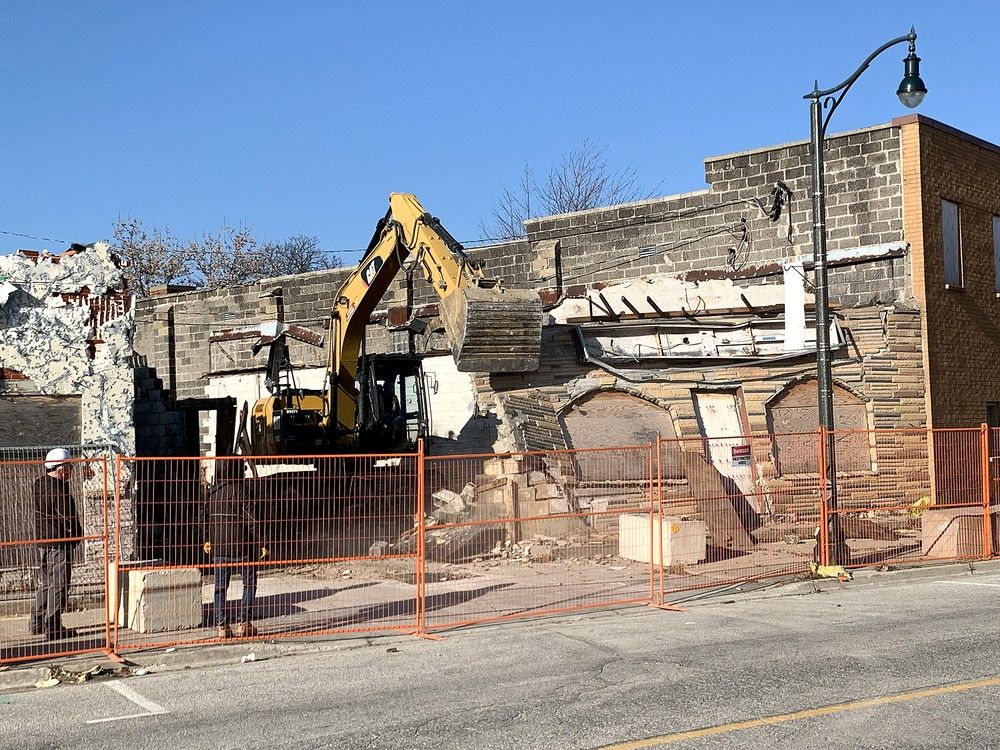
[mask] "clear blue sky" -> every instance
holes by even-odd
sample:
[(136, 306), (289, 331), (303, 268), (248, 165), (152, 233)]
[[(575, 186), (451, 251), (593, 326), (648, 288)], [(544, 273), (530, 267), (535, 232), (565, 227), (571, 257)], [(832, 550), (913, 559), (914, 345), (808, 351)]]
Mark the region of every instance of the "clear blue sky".
[[(461, 240), (475, 239), (503, 180), (514, 185), (525, 162), (540, 171), (588, 138), (606, 145), (612, 165), (633, 164), (643, 184), (665, 194), (704, 188), (704, 156), (808, 137), (808, 107), (801, 97), (818, 77), (821, 86), (835, 85), (881, 43), (916, 26), (923, 75), (930, 92), (919, 112), (1000, 144), (1000, 97), (991, 93), (1000, 72), (1000, 2), (630, 2), (556, 1), (400, 2), (18, 2), (7, 0), (3, 10), (0, 137), (0, 230), (85, 242), (107, 237), (116, 216), (134, 216), (187, 237), (228, 224), (249, 224), (262, 239), (278, 239), (297, 233), (317, 235), (327, 250), (364, 246), (391, 190), (413, 192)], [(905, 112), (894, 95), (906, 50), (901, 45), (882, 56), (858, 83), (834, 117), (834, 131), (880, 123)], [(62, 249), (62, 244), (0, 235), (0, 253), (23, 247)]]

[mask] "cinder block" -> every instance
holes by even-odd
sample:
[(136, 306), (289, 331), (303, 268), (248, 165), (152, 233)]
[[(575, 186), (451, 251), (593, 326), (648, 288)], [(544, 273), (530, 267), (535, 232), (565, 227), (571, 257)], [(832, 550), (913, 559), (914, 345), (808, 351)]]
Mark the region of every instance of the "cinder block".
[(533, 488), (535, 498), (540, 500), (545, 499), (554, 499), (562, 497), (563, 495), (558, 486), (553, 484), (539, 484)]
[(509, 458), (487, 460), (484, 465), (484, 472), (487, 476), (496, 477), (517, 474), (519, 471), (519, 465), (517, 460)]
[(650, 530), (651, 520), (648, 514), (623, 514), (619, 519), (619, 557), (644, 562), (660, 563), (661, 538), (662, 542), (662, 565), (668, 566), (674, 563), (694, 564), (707, 559), (707, 526), (703, 521), (666, 517), (658, 524), (658, 519), (652, 519), (653, 529), (652, 536)]
[(202, 575), (198, 568), (185, 568), (165, 570), (153, 569), (133, 569), (117, 573), (114, 562), (109, 567), (109, 596), (112, 602), (118, 601), (118, 621), (120, 625), (141, 633), (166, 631), (200, 627), (202, 623)]

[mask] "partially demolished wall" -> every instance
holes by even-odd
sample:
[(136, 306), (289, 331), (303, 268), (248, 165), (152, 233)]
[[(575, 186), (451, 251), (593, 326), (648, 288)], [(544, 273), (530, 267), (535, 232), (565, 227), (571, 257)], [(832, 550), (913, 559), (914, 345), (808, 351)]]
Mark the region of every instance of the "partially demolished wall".
[[(0, 257), (0, 404), (5, 422), (14, 422), (17, 428), (3, 433), (22, 449), (47, 444), (54, 433), (63, 437), (58, 441), (82, 457), (132, 455), (136, 447), (133, 419), (134, 390), (132, 361), (135, 324), (131, 300), (120, 268), (106, 242), (87, 246), (75, 245), (60, 255), (30, 251)], [(101, 534), (105, 521), (105, 478), (94, 464), (93, 471), (80, 471), (75, 490), (86, 535)], [(0, 500), (0, 507), (6, 518), (31, 518), (31, 485), (38, 474), (22, 465), (9, 467)], [(0, 589), (19, 595), (31, 590), (33, 565), (30, 546), (7, 548), (18, 554), (0, 564)], [(86, 543), (84, 563), (75, 573), (74, 580), (82, 584), (103, 581), (103, 543), (94, 541)], [(2, 541), (17, 541), (34, 534), (31, 524), (7, 525)], [(79, 408), (55, 410), (49, 404), (62, 401), (79, 404)], [(132, 525), (127, 508), (121, 517), (124, 529)], [(131, 544), (124, 534), (123, 553), (128, 556)], [(9, 452), (22, 458), (32, 452)], [(78, 424), (57, 424), (62, 421), (78, 421)]]
[(23, 252), (0, 258), (0, 365), (11, 377), (0, 379), (0, 394), (80, 395), (81, 399), (81, 443), (109, 447), (117, 453), (129, 454), (134, 450), (132, 348), (135, 322), (121, 272), (106, 242), (55, 255)]
[[(529, 220), (527, 240), (472, 251), (489, 273), (513, 287), (538, 289), (551, 315), (544, 332), (542, 362), (537, 372), (503, 376), (477, 375), (473, 387), (437, 397), (469, 400), (468, 421), (431, 452), (565, 448), (567, 437), (557, 415), (569, 403), (591, 391), (617, 389), (676, 406), (680, 436), (699, 433), (691, 392), (702, 385), (744, 385), (752, 430), (767, 430), (764, 402), (814, 367), (810, 288), (811, 212), (808, 196), (808, 143), (795, 143), (705, 159), (705, 173), (710, 189), (601, 209)], [(869, 397), (878, 427), (921, 424), (923, 403), (920, 313), (913, 302), (910, 262), (903, 233), (899, 127), (889, 124), (828, 138), (827, 190), (829, 197), (832, 304), (844, 310), (840, 320), (848, 339), (835, 375)], [(262, 371), (265, 357), (249, 355), (255, 326), (269, 318), (265, 297), (276, 287), (283, 287), (286, 318), (320, 330), (345, 270), (268, 280), (253, 286), (167, 296), (140, 302), (138, 348), (174, 393), (193, 397), (236, 386), (234, 379)], [(369, 322), (367, 352), (423, 352), (441, 349), (433, 291), (417, 277), (408, 289), (402, 273)], [(301, 346), (291, 357), (302, 368), (322, 366), (324, 351)], [(737, 345), (763, 355), (750, 360), (713, 355)], [(692, 360), (652, 356), (657, 346), (690, 355)], [(677, 329), (678, 321), (700, 329), (692, 336)], [(612, 350), (618, 361), (597, 362), (602, 352)], [(544, 405), (549, 419), (532, 414)], [(412, 318), (424, 320), (421, 328), (408, 325)], [(646, 324), (648, 332), (625, 329)]]

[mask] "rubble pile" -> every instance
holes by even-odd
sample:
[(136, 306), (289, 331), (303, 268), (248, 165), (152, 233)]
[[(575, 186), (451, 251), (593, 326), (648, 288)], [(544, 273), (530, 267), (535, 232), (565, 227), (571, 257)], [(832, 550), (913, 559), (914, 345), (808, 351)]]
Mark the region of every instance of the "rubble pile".
[[(134, 452), (134, 431), (132, 427), (134, 388), (131, 361), (133, 350), (134, 320), (120, 267), (106, 242), (87, 246), (76, 245), (60, 255), (22, 251), (14, 255), (0, 256), (0, 366), (25, 376), (32, 393), (55, 396), (80, 395), (82, 413), (82, 443), (110, 445), (121, 454)], [(16, 387), (10, 383), (0, 383), (0, 388)]]
[[(582, 518), (572, 514), (580, 510), (574, 498), (575, 477), (563, 471), (561, 466), (527, 458), (498, 457), (485, 461), (482, 473), (457, 492), (443, 487), (432, 493), (434, 509), (425, 520), (426, 532), (425, 547), (428, 559), (456, 561), (486, 555), (499, 558), (521, 555), (526, 540), (547, 538), (555, 540), (584, 535), (587, 528)], [(404, 553), (414, 553), (417, 544), (416, 529), (412, 529), (396, 540), (395, 549)]]

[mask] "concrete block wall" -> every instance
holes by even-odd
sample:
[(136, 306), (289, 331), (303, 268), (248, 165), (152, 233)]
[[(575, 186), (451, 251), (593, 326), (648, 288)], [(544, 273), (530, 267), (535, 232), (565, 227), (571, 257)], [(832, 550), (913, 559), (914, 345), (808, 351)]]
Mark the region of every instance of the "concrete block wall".
[[(812, 217), (807, 141), (706, 158), (705, 173), (710, 189), (602, 209), (540, 218), (526, 223), (532, 244), (559, 239), (563, 285), (617, 282), (650, 274), (683, 274), (692, 279), (737, 275), (773, 282), (782, 261), (812, 253), (811, 235)], [(883, 125), (828, 137), (826, 155), (826, 184), (828, 208), (828, 245), (830, 251), (903, 240), (902, 181), (899, 127)], [(897, 296), (905, 291), (906, 273), (895, 267), (891, 273), (883, 270), (881, 278), (834, 273), (831, 277), (831, 302), (848, 306), (860, 302), (873, 282), (883, 282)], [(727, 264), (729, 249), (738, 243), (725, 228), (738, 226), (745, 218), (753, 243), (738, 269)], [(777, 221), (769, 220), (754, 202), (769, 202), (771, 189), (779, 181), (787, 185), (793, 195)], [(791, 217), (791, 239), (789, 243), (789, 213)], [(546, 275), (555, 278), (555, 268)]]
[[(347, 271), (335, 269), (296, 276), (265, 280), (259, 284), (207, 291), (189, 292), (139, 300), (136, 306), (137, 327), (135, 347), (163, 381), (164, 387), (178, 399), (205, 396), (206, 378), (214, 374), (256, 371), (265, 367), (267, 356), (266, 349), (255, 357), (250, 353), (254, 337), (211, 343), (210, 337), (227, 331), (250, 328), (275, 319), (275, 305), (265, 296), (278, 286), (284, 290), (285, 320), (325, 333), (325, 321), (334, 295)], [(302, 367), (324, 366), (325, 350), (294, 342), (291, 347), (293, 362)]]

